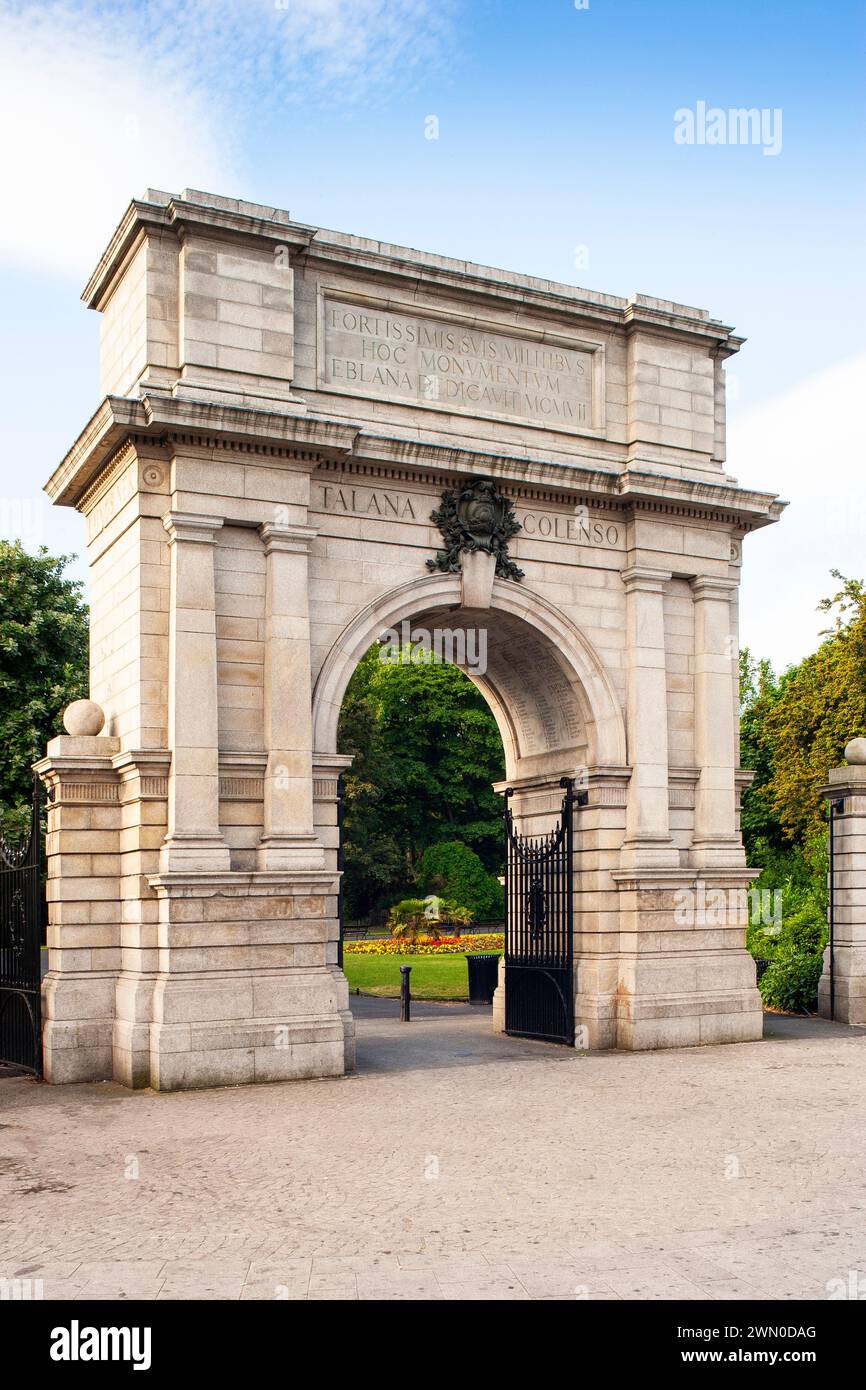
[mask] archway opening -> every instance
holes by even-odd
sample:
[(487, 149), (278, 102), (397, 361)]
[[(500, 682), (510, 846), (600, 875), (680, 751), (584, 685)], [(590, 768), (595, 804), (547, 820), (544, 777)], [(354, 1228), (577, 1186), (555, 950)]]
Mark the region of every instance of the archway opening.
[[(513, 584), (494, 584), (494, 606), (486, 610), (462, 606), (460, 577), (438, 576), (414, 586), (414, 602), (401, 590), (374, 605), (346, 628), (321, 664), (314, 705), (318, 749), (354, 759), (345, 779), (344, 824), (345, 971), (352, 989), (396, 995), (399, 988), (399, 951), (390, 939), (394, 923), (420, 909), (431, 895), (447, 900), (439, 922), (440, 936), (454, 937), (452, 910), (467, 912), (471, 920), (458, 924), (464, 941), (447, 943), (453, 953), (450, 969), (436, 971), (426, 963), (439, 951), (431, 944), (413, 963), (413, 997), (467, 997), (466, 953), (476, 947), (501, 952), (504, 921), (503, 876), (505, 856), (502, 791), (513, 786), (512, 809), (521, 831), (542, 835), (554, 826), (562, 808), (561, 777), (581, 777), (598, 759), (600, 745), (609, 759), (619, 753), (616, 722), (602, 700), (592, 698), (583, 674), (599, 680), (591, 655), (577, 633), (546, 623), (547, 606)], [(474, 870), (483, 905), (465, 890)], [(427, 936), (426, 918), (415, 923), (415, 935)]]

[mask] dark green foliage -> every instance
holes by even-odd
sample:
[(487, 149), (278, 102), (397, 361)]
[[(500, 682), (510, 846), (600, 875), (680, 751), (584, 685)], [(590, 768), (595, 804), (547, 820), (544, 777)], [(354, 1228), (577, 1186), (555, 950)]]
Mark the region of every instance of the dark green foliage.
[(749, 927), (748, 946), (754, 956), (772, 961), (761, 980), (762, 998), (774, 1008), (801, 1012), (815, 1007), (822, 952), (828, 937), (826, 800), (821, 790), (831, 767), (841, 764), (845, 743), (866, 731), (866, 595), (863, 584), (834, 573), (842, 588), (818, 607), (836, 617), (817, 651), (778, 677), (767, 662), (755, 662), (746, 650), (741, 655), (741, 763), (755, 770), (755, 780), (743, 799), (742, 828), (749, 864), (762, 870), (755, 889), (782, 892), (781, 925), (754, 923)]
[(455, 840), (432, 845), (424, 853), (419, 872), (419, 886), (423, 894), (434, 894), (454, 900), (470, 909), (474, 921), (499, 921), (504, 914), (504, 896), (502, 887), (497, 878), (486, 871), (479, 857), (465, 843)]
[(473, 683), (454, 666), (421, 659), (405, 665), (380, 661), (378, 644), (366, 654), (353, 675), (344, 698), (338, 735), (340, 752), (354, 754), (354, 762), (346, 777), (345, 826), (346, 913), (351, 919), (406, 895), (416, 887), (423, 850), (440, 841), (458, 839), (474, 849), (488, 872), (502, 872), (502, 804), (490, 783), (504, 776), (504, 757), (499, 733), (491, 712)]
[(31, 763), (44, 755), (47, 739), (62, 731), (60, 720), (63, 708), (71, 701), (86, 696), (88, 679), (88, 610), (80, 595), (81, 583), (64, 578), (63, 571), (71, 556), (51, 557), (43, 546), (36, 555), (29, 555), (18, 542), (0, 541), (0, 792), (0, 804), (9, 812), (29, 801), (32, 781)]
[(818, 984), (822, 971), (822, 955), (791, 952), (772, 961), (765, 971), (760, 982), (760, 989), (763, 1000), (769, 1007), (786, 1012), (814, 1012), (817, 1005)]

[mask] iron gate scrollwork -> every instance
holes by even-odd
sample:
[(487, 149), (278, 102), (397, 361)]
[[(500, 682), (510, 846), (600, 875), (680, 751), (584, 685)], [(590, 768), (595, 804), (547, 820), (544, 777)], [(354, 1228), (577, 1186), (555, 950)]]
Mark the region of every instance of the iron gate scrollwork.
[(11, 1065), (42, 1075), (41, 1017), (41, 975), (40, 960), (43, 919), (43, 892), (40, 849), (41, 825), (41, 783), (35, 777), (29, 830), (16, 839), (0, 832), (0, 1066)]
[(338, 932), (338, 945), (337, 962), (338, 966), (342, 971), (344, 960), (345, 906), (344, 891), (344, 854), (345, 778), (342, 773), (337, 778), (337, 797), (336, 810), (337, 832), (337, 869), (339, 873), (337, 897)]
[(565, 790), (560, 818), (555, 828), (546, 836), (525, 836), (516, 831), (510, 801), (515, 789), (505, 791), (506, 856), (505, 1005), (505, 1030), (508, 1034), (573, 1045), (574, 1039), (573, 913), (573, 841), (575, 804), (585, 804), (586, 793), (575, 796), (573, 779), (562, 778), (560, 784)]

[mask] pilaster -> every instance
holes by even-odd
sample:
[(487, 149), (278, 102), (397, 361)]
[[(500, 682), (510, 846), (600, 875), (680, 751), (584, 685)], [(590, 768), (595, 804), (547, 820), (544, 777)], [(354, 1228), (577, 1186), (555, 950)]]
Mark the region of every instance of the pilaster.
[(311, 527), (264, 524), (260, 530), (267, 557), (264, 692), (264, 732), (268, 761), (265, 775), (263, 833), (258, 853), (258, 868), (267, 871), (324, 868), (324, 850), (315, 833), (313, 811), (312, 724), (312, 697), (308, 579), (308, 554), (317, 531)]
[(737, 798), (735, 781), (738, 759), (738, 733), (731, 701), (731, 669), (737, 658), (732, 628), (731, 603), (738, 589), (735, 579), (699, 576), (692, 581), (694, 606), (695, 759), (701, 773), (696, 790), (692, 861), (696, 867), (744, 867), (745, 855), (737, 824)]
[(644, 566), (634, 566), (621, 573), (626, 592), (627, 654), (627, 734), (629, 763), (631, 767), (625, 833), (621, 857), (622, 866), (677, 866), (679, 859), (669, 824), (667, 696), (664, 618), (664, 584), (671, 579), (671, 572)]
[(214, 546), (222, 519), (174, 511), (163, 518), (171, 549), (169, 640), (168, 741), (172, 759), (169, 777), (167, 833), (161, 856), (161, 872), (219, 872), (230, 868), (229, 849), (219, 831), (219, 801), (217, 667), (214, 564)]

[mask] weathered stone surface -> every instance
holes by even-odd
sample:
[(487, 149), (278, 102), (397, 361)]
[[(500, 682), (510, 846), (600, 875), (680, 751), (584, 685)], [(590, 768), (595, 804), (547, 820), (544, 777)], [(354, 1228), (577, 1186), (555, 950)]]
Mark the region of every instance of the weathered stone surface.
[(819, 984), (819, 1010), (822, 1016), (855, 1025), (866, 1024), (866, 764), (866, 739), (854, 738), (844, 749), (848, 766), (832, 769), (829, 774), (829, 785), (824, 789), (830, 801), (831, 813), (830, 831), (833, 846), (830, 913), (832, 930), (824, 955), (823, 971)]
[[(46, 487), (54, 500), (86, 516), (92, 583), (91, 697), (104, 709), (107, 735), (53, 740), (41, 770), (56, 794), (49, 813), (50, 966), (45, 1046), (59, 1055), (80, 1027), (80, 1074), (114, 1075), (128, 1085), (199, 1086), (338, 1073), (352, 1063), (345, 977), (336, 969), (337, 925), (337, 723), (344, 690), (361, 655), (386, 632), (422, 633), (477, 678), (498, 721), (521, 828), (534, 833), (551, 828), (565, 775), (590, 788), (575, 854), (575, 1012), (592, 1046), (651, 1048), (757, 1036), (757, 998), (742, 914), (734, 905), (727, 920), (678, 920), (679, 896), (718, 880), (727, 889), (746, 883), (738, 827), (736, 594), (743, 536), (781, 514), (775, 497), (742, 489), (724, 472), (724, 362), (741, 341), (705, 311), (641, 296), (624, 300), (293, 223), (286, 213), (189, 191), (135, 201), (85, 295), (104, 314), (103, 387), (110, 394)], [(431, 514), (474, 479), (516, 523), (495, 563), (471, 528), (442, 570), (435, 557), (444, 540)], [(279, 1049), (266, 1040), (274, 1027), (292, 1034)]]

